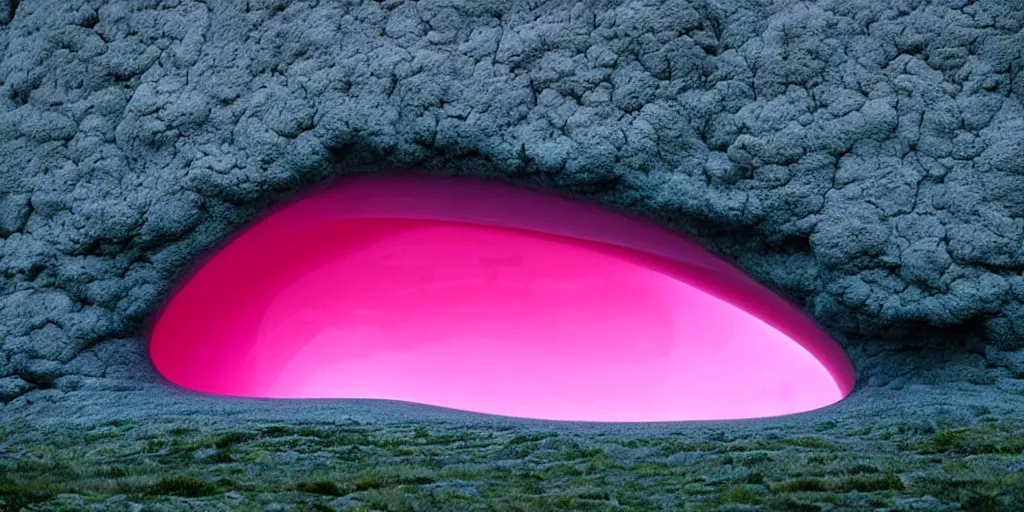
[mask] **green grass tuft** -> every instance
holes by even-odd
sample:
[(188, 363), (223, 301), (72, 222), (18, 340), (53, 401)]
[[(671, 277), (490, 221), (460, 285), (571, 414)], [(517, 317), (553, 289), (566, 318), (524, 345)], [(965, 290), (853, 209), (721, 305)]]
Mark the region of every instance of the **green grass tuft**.
[(853, 491), (866, 492), (871, 492), (893, 490), (902, 490), (905, 488), (903, 482), (897, 475), (889, 474), (883, 475), (856, 476), (840, 480), (829, 486), (829, 490), (844, 493)]
[(145, 492), (150, 495), (173, 495), (185, 497), (200, 497), (212, 495), (218, 492), (217, 488), (214, 484), (198, 478), (190, 476), (171, 476), (162, 479), (156, 483), (148, 487)]
[(234, 431), (223, 434), (214, 440), (214, 447), (221, 449), (227, 448), (233, 445), (250, 441), (256, 438), (256, 434), (250, 432)]
[(756, 492), (744, 485), (729, 485), (721, 492), (716, 496), (716, 501), (721, 504), (729, 504), (727, 503), (756, 505), (765, 502), (765, 497), (763, 493)]
[(56, 485), (46, 482), (35, 481), (27, 483), (20, 483), (0, 477), (0, 497), (4, 502), (7, 510), (19, 510), (30, 505), (50, 500), (61, 491)]
[(298, 483), (295, 487), (297, 491), (331, 496), (343, 496), (350, 493), (348, 490), (343, 488), (333, 481), (323, 480), (307, 481)]
[(853, 491), (870, 492), (893, 490), (904, 490), (904, 485), (902, 481), (897, 475), (887, 474), (883, 475), (855, 476), (839, 479), (827, 479), (812, 477), (799, 478), (782, 482), (772, 485), (772, 491), (780, 493), (805, 492), (832, 492), (845, 493)]
[(804, 477), (773, 484), (771, 487), (772, 491), (778, 493), (803, 492), (823, 492), (828, 490), (828, 486), (826, 482), (820, 478), (808, 477)]
[(391, 487), (406, 484), (422, 485), (437, 482), (437, 477), (434, 473), (421, 468), (387, 467), (379, 467), (363, 473), (354, 483), (355, 490), (360, 491)]

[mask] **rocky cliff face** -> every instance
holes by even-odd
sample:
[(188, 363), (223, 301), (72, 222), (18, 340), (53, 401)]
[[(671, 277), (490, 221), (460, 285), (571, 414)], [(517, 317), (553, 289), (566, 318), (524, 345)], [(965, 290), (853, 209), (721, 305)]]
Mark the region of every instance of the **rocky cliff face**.
[(1011, 0), (641, 1), (299, 1), (14, 0), (0, 3), (0, 219), (0, 401), (7, 402), (36, 388), (72, 387), (107, 379), (154, 380), (145, 355), (145, 323), (193, 261), (276, 202), (344, 173), (408, 167), (439, 173), (489, 176), (544, 188), (650, 217), (691, 235), (759, 280), (798, 303), (851, 349), (877, 339), (875, 351), (898, 352), (908, 346), (967, 346), (1020, 377), (1024, 368), (1024, 282), (1024, 10)]

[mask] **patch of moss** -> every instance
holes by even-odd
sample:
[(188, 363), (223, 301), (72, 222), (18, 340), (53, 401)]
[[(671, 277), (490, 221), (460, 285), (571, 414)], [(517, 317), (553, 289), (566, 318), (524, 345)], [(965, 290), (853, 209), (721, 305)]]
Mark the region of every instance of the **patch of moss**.
[(977, 474), (961, 475), (931, 475), (915, 477), (909, 485), (909, 491), (922, 495), (932, 495), (942, 501), (951, 502), (958, 502), (967, 510), (1006, 512), (1024, 510), (1024, 494), (1024, 474), (1011, 474), (983, 475)]
[(126, 427), (131, 427), (134, 425), (131, 421), (124, 419), (113, 419), (97, 424), (98, 427), (113, 427), (117, 428)]
[(806, 463), (813, 465), (825, 465), (839, 460), (840, 455), (836, 454), (817, 454), (806, 458)]
[(957, 472), (963, 472), (971, 470), (970, 466), (965, 462), (961, 460), (957, 460), (944, 464), (942, 467), (943, 471), (950, 473)]
[(1010, 508), (1008, 501), (1003, 498), (998, 490), (990, 489), (968, 489), (961, 493), (960, 503), (965, 512), (1006, 512), (1017, 511), (1020, 509), (1014, 508)]
[(334, 496), (342, 496), (349, 494), (350, 490), (339, 485), (335, 482), (327, 480), (317, 480), (315, 481), (307, 481), (299, 482), (295, 487), (297, 491), (315, 494)]
[(498, 453), (500, 456), (513, 459), (523, 459), (533, 454), (539, 450), (539, 443), (535, 442), (529, 442), (531, 443), (519, 444), (506, 444)]
[(105, 478), (122, 478), (152, 473), (157, 469), (149, 466), (127, 465), (111, 465), (105, 464), (97, 466), (93, 469), (92, 474), (94, 477)]
[(962, 488), (968, 488), (985, 484), (982, 480), (973, 477), (957, 478), (945, 476), (920, 476), (912, 479), (910, 483), (910, 488), (915, 494), (926, 495), (931, 495), (942, 501), (958, 501), (958, 490)]
[(815, 430), (819, 431), (819, 432), (831, 430), (835, 429), (838, 425), (837, 422), (829, 420), (821, 423), (815, 426)]
[(368, 452), (359, 446), (350, 446), (345, 449), (334, 453), (338, 459), (345, 461), (358, 462), (365, 460), (370, 456)]
[(474, 435), (468, 432), (459, 432), (455, 433), (450, 433), (435, 435), (429, 435), (425, 438), (423, 440), (425, 444), (442, 445), (452, 444), (462, 442), (468, 442), (473, 441)]
[(15, 461), (12, 469), (16, 472), (34, 474), (44, 473), (49, 476), (72, 479), (78, 476), (76, 471), (66, 462), (58, 460), (53, 460), (51, 456), (43, 459), (27, 458), (20, 458)]
[(611, 457), (605, 454), (589, 459), (583, 469), (583, 473), (586, 475), (595, 475), (610, 471), (622, 470), (625, 468), (619, 464)]
[(294, 434), (300, 436), (304, 437), (321, 438), (325, 439), (333, 436), (332, 432), (324, 429), (312, 427), (302, 427), (294, 429)]
[(0, 477), (0, 497), (4, 502), (7, 510), (20, 510), (25, 507), (38, 503), (48, 501), (64, 490), (58, 486), (49, 482), (40, 481), (18, 482)]
[(928, 441), (921, 443), (912, 443), (910, 448), (927, 453), (993, 454), (1018, 454), (1024, 452), (1024, 430), (1014, 425), (991, 423), (983, 423), (970, 427), (964, 427), (944, 430), (933, 435)]
[(496, 498), (506, 497), (510, 491), (522, 495), (536, 495), (542, 492), (541, 484), (546, 480), (541, 474), (531, 471), (515, 471), (505, 468), (496, 468), (486, 473), (484, 484), (480, 489), (480, 494), (485, 497)]
[(800, 492), (823, 492), (828, 490), (828, 485), (823, 479), (811, 477), (804, 477), (781, 482), (771, 485), (771, 490), (777, 493)]
[(776, 460), (772, 456), (766, 453), (754, 452), (738, 457), (737, 462), (741, 465), (748, 467), (773, 462)]
[(483, 470), (476, 470), (458, 466), (456, 465), (450, 465), (443, 468), (439, 473), (439, 477), (443, 479), (472, 480), (479, 480), (483, 474)]
[(776, 510), (790, 512), (822, 512), (822, 507), (816, 504), (804, 502), (791, 497), (775, 497), (766, 500), (765, 505), (769, 506), (769, 510)]
[(232, 479), (221, 477), (214, 482), (216, 486), (224, 488), (230, 488), (237, 487), (238, 483)]
[(902, 481), (897, 475), (891, 474), (883, 475), (855, 476), (839, 480), (829, 485), (829, 491), (844, 493), (853, 491), (866, 492), (872, 492), (892, 490), (903, 490), (905, 487)]
[(745, 485), (728, 485), (717, 495), (715, 501), (719, 504), (743, 504), (756, 505), (765, 502), (765, 492), (757, 492)]
[(251, 432), (237, 431), (233, 431), (222, 434), (213, 441), (214, 448), (222, 449), (230, 447), (234, 445), (250, 441), (256, 439), (257, 435)]
[(557, 434), (553, 433), (529, 433), (527, 434), (518, 434), (510, 438), (506, 443), (509, 445), (515, 445), (538, 442), (551, 437), (557, 437)]
[(813, 449), (836, 451), (841, 449), (839, 445), (821, 438), (813, 437), (797, 437), (795, 438), (788, 438), (781, 441), (782, 443), (787, 445)]
[(984, 406), (971, 406), (972, 411), (974, 415), (980, 417), (991, 413), (991, 408)]
[(217, 463), (228, 463), (233, 462), (234, 458), (234, 451), (229, 447), (225, 448), (218, 448), (215, 452), (213, 457), (213, 461)]
[(294, 435), (296, 431), (291, 427), (283, 425), (274, 425), (272, 426), (266, 427), (261, 430), (261, 435), (265, 437), (280, 437)]
[(568, 477), (575, 477), (582, 476), (585, 472), (572, 465), (564, 463), (559, 463), (543, 469), (543, 472), (547, 478)]
[(200, 497), (212, 495), (218, 493), (218, 489), (214, 484), (198, 478), (190, 476), (179, 475), (166, 477), (148, 487), (145, 491), (146, 494), (153, 495), (173, 495), (185, 497)]
[(978, 372), (968, 377), (968, 382), (978, 385), (984, 385), (986, 386), (994, 384), (997, 380), (997, 376), (994, 374), (986, 372)]
[(142, 448), (142, 453), (147, 454), (168, 453), (170, 447), (168, 443), (162, 440), (148, 440)]
[(751, 473), (744, 476), (742, 480), (744, 483), (751, 484), (756, 484), (763, 485), (765, 482), (763, 475), (760, 473)]
[(396, 466), (377, 468), (364, 472), (355, 480), (354, 485), (355, 490), (359, 491), (389, 487), (405, 484), (428, 484), (437, 481), (437, 475), (423, 468)]
[[(813, 432), (790, 439), (781, 434), (686, 444), (680, 434), (638, 439), (635, 443), (614, 435), (599, 436), (589, 444), (576, 434), (516, 433), (516, 429), (467, 429), (457, 434), (443, 426), (389, 425), (367, 429), (333, 425), (321, 428), (268, 424), (240, 431), (256, 433), (252, 438), (224, 431), (188, 438), (134, 430), (130, 440), (82, 439), (97, 427), (68, 428), (43, 443), (33, 438), (7, 444), (7, 461), (0, 456), (0, 480), (14, 481), (37, 492), (35, 508), (53, 509), (61, 504), (37, 491), (78, 494), (89, 503), (101, 503), (112, 494), (127, 494), (136, 502), (161, 493), (159, 477), (169, 474), (191, 474), (206, 481), (206, 491), (240, 490), (246, 493), (244, 501), (230, 499), (231, 506), (258, 511), (270, 499), (298, 504), (293, 510), (324, 510), (337, 492), (354, 493), (364, 510), (413, 509), (446, 512), (473, 510), (616, 510), (655, 510), (667, 508), (693, 510), (844, 510), (854, 507), (891, 508), (895, 502), (929, 494), (945, 504), (962, 504), (967, 511), (1024, 511), (1024, 504), (1013, 496), (1024, 496), (1024, 474), (1007, 471), (1018, 461), (999, 451), (978, 455), (978, 445), (1010, 446), (1022, 430), (1010, 420), (980, 421), (972, 425), (937, 422), (931, 434), (907, 422), (900, 436), (900, 422), (878, 426), (897, 436), (895, 441), (864, 443), (835, 427), (827, 436)], [(233, 464), (205, 467), (216, 474), (196, 474), (195, 450), (202, 448), (214, 456), (199, 462), (199, 469), (218, 457)], [(686, 465), (668, 464), (661, 454), (689, 451)], [(955, 461), (959, 443), (974, 444), (975, 456)], [(607, 444), (636, 446), (635, 453), (611, 456)], [(300, 453), (294, 462), (274, 464), (278, 454)], [(906, 453), (892, 454), (898, 441), (913, 449)], [(453, 485), (420, 486), (454, 478)], [(861, 492), (854, 505), (844, 493)], [(827, 448), (834, 438), (840, 450)], [(951, 450), (940, 453), (933, 444)]]
[(391, 488), (389, 489), (375, 489), (364, 494), (361, 499), (367, 503), (350, 510), (376, 511), (399, 512), (415, 512), (416, 509), (412, 500), (407, 494), (397, 489)]
[(663, 462), (638, 462), (628, 467), (629, 472), (638, 476), (654, 476), (670, 474), (672, 473), (671, 467), (667, 464)]
[(874, 474), (882, 472), (882, 470), (876, 466), (865, 464), (859, 463), (848, 467), (843, 468), (841, 471), (844, 474), (852, 475), (865, 474)]
[(604, 455), (605, 453), (604, 449), (600, 448), (581, 448), (578, 444), (574, 444), (561, 451), (560, 458), (564, 460), (570, 460), (587, 459)]
[(580, 500), (607, 501), (612, 499), (611, 495), (604, 489), (598, 487), (588, 486), (577, 488), (571, 490), (571, 494)]
[(88, 432), (84, 435), (84, 439), (89, 442), (107, 439), (115, 439), (121, 437), (134, 428), (133, 424), (125, 420), (111, 420), (97, 425), (92, 431)]
[(853, 491), (870, 492), (893, 490), (904, 490), (904, 485), (899, 476), (892, 474), (863, 476), (859, 475), (838, 479), (827, 479), (812, 477), (803, 477), (773, 484), (771, 488), (774, 492), (781, 493), (804, 492), (833, 492), (844, 493)]
[[(686, 443), (678, 439), (663, 437), (657, 437), (653, 438), (641, 438), (613, 441), (622, 446), (628, 448), (637, 448), (654, 447), (658, 448), (658, 454), (662, 456), (670, 456), (682, 452), (716, 452), (728, 450), (722, 443), (714, 442), (700, 442)], [(745, 448), (739, 447), (740, 451)]]

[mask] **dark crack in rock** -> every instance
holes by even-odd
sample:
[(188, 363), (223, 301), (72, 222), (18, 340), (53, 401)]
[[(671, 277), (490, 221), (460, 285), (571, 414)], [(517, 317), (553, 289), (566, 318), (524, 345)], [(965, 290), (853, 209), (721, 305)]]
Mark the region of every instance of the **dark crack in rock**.
[(697, 238), (705, 246), (803, 307), (851, 350), (864, 376), (888, 383), (905, 367), (877, 361), (911, 347), (963, 347), (975, 354), (955, 356), (982, 374), (992, 364), (1020, 378), (1020, 351), (1024, 344), (1024, 11), (1015, 0), (637, 1), (379, 1), (13, 0), (0, 6), (0, 400), (112, 378), (159, 383), (145, 357), (145, 324), (194, 261), (273, 204), (343, 174), (415, 167), (439, 174), (487, 176), (546, 189), (644, 215)]

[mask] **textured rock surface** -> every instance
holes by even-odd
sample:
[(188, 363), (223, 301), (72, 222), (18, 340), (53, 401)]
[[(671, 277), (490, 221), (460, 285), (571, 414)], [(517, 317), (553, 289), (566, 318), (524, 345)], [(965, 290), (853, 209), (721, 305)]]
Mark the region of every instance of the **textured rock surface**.
[(338, 174), (406, 166), (442, 173), (491, 176), (553, 190), (652, 217), (697, 239), (767, 285), (801, 304), (851, 350), (869, 384), (921, 377), (894, 359), (906, 347), (963, 347), (934, 378), (986, 382), (1024, 377), (1018, 350), (1024, 346), (1024, 10), (1015, 0), (645, 1), (354, 1), (27, 0), (0, 3), (0, 252), (0, 401), (7, 402), (38, 388), (112, 387), (104, 381), (159, 382), (145, 358), (145, 323), (191, 263), (270, 205)]

